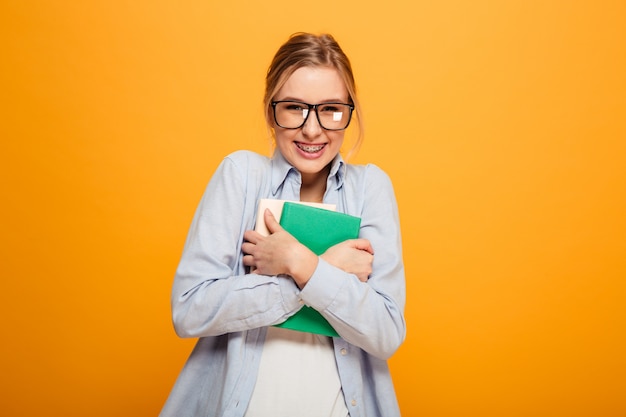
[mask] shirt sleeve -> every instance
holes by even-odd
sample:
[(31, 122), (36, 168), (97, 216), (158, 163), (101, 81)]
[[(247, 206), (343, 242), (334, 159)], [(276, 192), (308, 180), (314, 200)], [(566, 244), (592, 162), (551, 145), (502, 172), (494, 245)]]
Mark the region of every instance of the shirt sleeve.
[(356, 276), (347, 273), (329, 264), (320, 258), (317, 269), (301, 293), (303, 301), (322, 313), (343, 339), (352, 344), (381, 359), (387, 359), (397, 350), (405, 338), (406, 330), (404, 311), (406, 292), (399, 215), (395, 196), (390, 179), (383, 171), (373, 165), (368, 165), (365, 174), (365, 180), (362, 184), (363, 207), (361, 215), (360, 237), (370, 241), (374, 250), (373, 270), (367, 282), (363, 283)]
[(256, 274), (246, 274), (242, 261), (241, 247), (245, 230), (253, 227), (259, 172), (255, 170), (255, 165), (240, 155), (227, 157), (219, 166), (209, 183), (194, 216), (174, 279), (171, 301), (174, 327), (180, 337), (197, 337), (212, 336), (266, 326), (282, 322), (300, 308), (299, 289), (292, 280)]

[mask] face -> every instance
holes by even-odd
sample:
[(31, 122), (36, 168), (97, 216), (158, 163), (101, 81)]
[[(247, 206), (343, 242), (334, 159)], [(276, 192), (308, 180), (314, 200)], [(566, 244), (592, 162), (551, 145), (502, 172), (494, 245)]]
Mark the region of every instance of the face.
[[(313, 181), (320, 176), (327, 176), (330, 163), (339, 152), (344, 138), (345, 131), (328, 131), (321, 127), (315, 114), (311, 112), (304, 126), (298, 129), (284, 129), (274, 124), (276, 144), (278, 149), (288, 162), (296, 168), (301, 174), (303, 182)], [(303, 67), (298, 69), (290, 76), (274, 98), (274, 100), (291, 100), (314, 104), (329, 102), (335, 102), (348, 103), (349, 95), (344, 83), (337, 70), (327, 67)]]

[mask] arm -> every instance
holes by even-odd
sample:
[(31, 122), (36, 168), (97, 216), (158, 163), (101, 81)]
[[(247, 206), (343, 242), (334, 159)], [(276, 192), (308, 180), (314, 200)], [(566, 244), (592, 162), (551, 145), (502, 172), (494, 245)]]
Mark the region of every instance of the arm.
[(259, 172), (252, 172), (255, 166), (242, 159), (229, 157), (223, 161), (209, 183), (194, 217), (174, 280), (171, 300), (174, 328), (180, 337), (194, 337), (211, 336), (265, 326), (280, 322), (300, 308), (297, 286), (289, 279), (257, 274), (246, 274), (241, 258), (241, 246), (245, 229), (252, 227), (254, 208), (259, 185), (255, 179), (259, 177)]
[(406, 331), (405, 321), (403, 316), (405, 299), (405, 281), (399, 220), (395, 197), (391, 183), (387, 175), (375, 166), (368, 166), (362, 192), (363, 203), (360, 237), (370, 242), (374, 252), (372, 271), (367, 282), (360, 281), (356, 275), (347, 273), (327, 262), (322, 256), (314, 273), (301, 294), (303, 301), (322, 313), (343, 339), (377, 357), (385, 359), (391, 356), (404, 340)]

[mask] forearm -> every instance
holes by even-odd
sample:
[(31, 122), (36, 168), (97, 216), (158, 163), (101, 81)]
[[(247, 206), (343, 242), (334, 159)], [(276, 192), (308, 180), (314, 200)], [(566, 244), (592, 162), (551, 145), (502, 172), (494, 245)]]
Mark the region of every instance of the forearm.
[(178, 335), (182, 337), (194, 337), (213, 336), (231, 332), (247, 330), (281, 322), (300, 308), (298, 293), (298, 289), (289, 278), (253, 274), (207, 279), (181, 271), (177, 274), (172, 295), (172, 314), (174, 326)]
[(269, 325), (282, 321), (300, 307), (297, 295), (298, 289), (291, 279), (282, 277), (247, 274), (242, 262), (242, 245), (244, 231), (254, 226), (255, 203), (260, 185), (258, 171), (263, 169), (263, 162), (256, 160), (248, 153), (238, 153), (225, 158), (211, 179), (193, 218), (174, 281), (171, 298), (173, 322), (178, 334), (184, 337), (198, 337), (215, 335)]
[(300, 294), (304, 302), (319, 311), (329, 322), (344, 340), (361, 348), (371, 354), (382, 359), (387, 359), (396, 351), (405, 338), (406, 327), (403, 315), (403, 300), (398, 300), (392, 294), (403, 278), (403, 272), (401, 268), (388, 274), (386, 279), (376, 278), (390, 281), (392, 289), (389, 293), (376, 288), (369, 282), (365, 283), (358, 280), (356, 276), (344, 272), (327, 263), (322, 259), (307, 285)]

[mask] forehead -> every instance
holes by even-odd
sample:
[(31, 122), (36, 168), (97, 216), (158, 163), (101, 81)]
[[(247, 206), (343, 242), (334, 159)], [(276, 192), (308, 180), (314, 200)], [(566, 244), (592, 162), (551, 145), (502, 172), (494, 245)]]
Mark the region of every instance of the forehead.
[(310, 103), (316, 103), (335, 100), (344, 101), (348, 100), (348, 92), (342, 77), (336, 69), (331, 67), (301, 67), (294, 71), (288, 78), (285, 83), (276, 95), (276, 100), (292, 99), (296, 99)]

